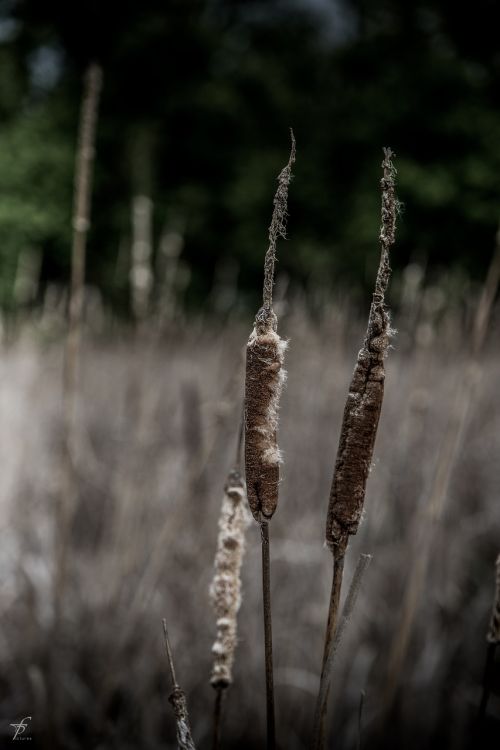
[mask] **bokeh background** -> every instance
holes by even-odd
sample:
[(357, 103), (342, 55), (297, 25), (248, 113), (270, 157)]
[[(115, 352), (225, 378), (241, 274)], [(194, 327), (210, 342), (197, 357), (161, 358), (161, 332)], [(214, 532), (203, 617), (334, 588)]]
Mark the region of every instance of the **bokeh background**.
[(377, 255), (374, 233), (378, 215), (377, 183), (382, 146), (390, 145), (398, 155), (399, 197), (403, 204), (395, 269), (415, 260), (436, 272), (445, 268), (478, 279), (488, 265), (499, 208), (500, 66), (496, 30), (500, 22), (500, 10), (493, 0), (480, 0), (474, 7), (441, 0), (409, 3), (361, 0), (276, 0), (240, 2), (196, 0), (173, 2), (86, 2), (75, 6), (49, 0), (2, 0), (0, 28), (0, 158), (2, 306), (15, 305), (15, 278), (21, 257), (39, 266), (38, 302), (51, 282), (64, 285), (68, 277), (73, 162), (83, 74), (90, 60), (99, 60), (105, 73), (97, 141), (97, 166), (87, 280), (113, 309), (126, 314), (130, 306), (128, 258), (132, 239), (132, 197), (142, 194), (152, 200), (152, 263), (161, 275), (161, 236), (174, 231), (184, 238), (183, 263), (190, 282), (183, 280), (183, 302), (203, 307), (218, 281), (235, 276), (240, 304), (256, 299), (274, 178), (287, 157), (289, 126), (295, 130), (299, 150), (289, 211), (293, 217), (289, 243), (280, 255), (280, 268), (302, 289), (322, 283), (370, 286)]
[[(167, 616), (179, 680), (186, 691), (197, 748), (211, 746), (213, 695), (209, 680), (215, 624), (208, 599), (223, 486), (234, 459), (242, 405), (244, 348), (260, 299), (263, 261), (277, 175), (288, 158), (290, 125), (297, 139), (297, 159), (290, 191), (288, 239), (279, 243), (275, 301), (282, 335), (290, 339), (280, 432), (284, 461), (280, 506), (271, 527), (278, 745), (291, 750), (309, 747), (331, 578), (331, 556), (323, 545), (327, 503), (345, 398), (357, 352), (362, 344), (379, 252), (381, 147), (396, 151), (399, 215), (389, 300), (396, 332), (387, 363), (386, 392), (363, 523), (348, 552), (346, 584), (360, 552), (374, 555), (339, 655), (330, 699), (329, 736), (334, 747), (394, 750), (497, 748), (500, 729), (500, 670), (498, 659), (487, 679), (490, 697), (485, 715), (477, 721), (494, 587), (494, 563), (500, 548), (499, 244), (495, 238), (500, 214), (500, 6), (492, 0), (477, 0), (473, 6), (440, 0), (407, 3), (384, 0), (183, 0), (65, 3), (48, 0), (0, 0), (0, 565), (0, 743), (12, 746), (12, 723), (28, 716), (32, 748), (175, 748), (161, 620)], [(63, 372), (67, 342), (75, 154), (85, 72), (93, 61), (102, 66), (103, 84), (99, 109), (78, 378), (72, 393), (74, 420), (69, 442)], [(262, 748), (265, 724), (259, 529), (252, 524), (248, 534), (234, 684), (226, 702), (222, 748)]]

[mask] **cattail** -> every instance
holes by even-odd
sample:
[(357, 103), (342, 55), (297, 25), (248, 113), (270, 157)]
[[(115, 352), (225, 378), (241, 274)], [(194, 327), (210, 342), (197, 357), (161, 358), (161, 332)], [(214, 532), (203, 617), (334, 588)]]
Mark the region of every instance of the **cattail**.
[(250, 517), (246, 504), (246, 495), (244, 482), (238, 470), (234, 468), (229, 474), (224, 493), (219, 522), (219, 532), (215, 562), (215, 574), (210, 590), (210, 598), (217, 620), (217, 637), (212, 649), (214, 659), (210, 683), (216, 688), (226, 688), (232, 683), (232, 670), (237, 639), (237, 615), (241, 602), (241, 580), (240, 575), (245, 546), (245, 532), (250, 522)]
[(255, 519), (259, 522), (263, 519), (270, 519), (276, 510), (278, 499), (279, 469), (281, 457), (277, 442), (278, 415), (280, 398), (286, 375), (283, 365), (287, 342), (280, 338), (277, 332), (277, 318), (272, 307), (272, 297), (274, 281), (274, 269), (276, 258), (276, 245), (278, 237), (286, 238), (287, 203), (288, 189), (291, 179), (291, 169), (295, 159), (295, 139), (291, 131), (292, 145), (289, 160), (278, 177), (278, 187), (274, 200), (274, 207), (269, 233), (269, 244), (264, 264), (263, 305), (257, 314), (254, 327), (247, 345), (246, 379), (245, 386), (245, 470), (249, 505)]
[(349, 536), (356, 533), (362, 516), (367, 479), (371, 465), (376, 434), (383, 400), (385, 371), (384, 360), (387, 354), (391, 334), (390, 319), (385, 304), (385, 295), (390, 277), (389, 251), (395, 240), (397, 202), (395, 196), (395, 179), (396, 171), (392, 161), (393, 153), (386, 147), (382, 164), (383, 174), (381, 181), (382, 198), (380, 239), (381, 255), (364, 343), (359, 353), (350, 386), (345, 408), (329, 502), (326, 530), (326, 542), (333, 554), (333, 577), (319, 691), (315, 711), (313, 747), (317, 750), (325, 745), (326, 708), (330, 684), (345, 556)]
[(269, 520), (277, 508), (281, 456), (277, 443), (277, 434), (279, 402), (286, 373), (283, 368), (284, 358), (287, 342), (280, 338), (276, 331), (276, 316), (263, 308), (257, 317), (255, 327), (250, 337), (247, 347), (245, 411), (246, 424), (245, 461), (249, 505), (255, 519), (259, 522), (264, 518)]
[(385, 306), (385, 294), (390, 277), (389, 250), (395, 240), (396, 204), (394, 185), (395, 171), (392, 161), (391, 149), (384, 149), (382, 188), (382, 219), (380, 235), (381, 255), (365, 340), (357, 360), (346, 403), (328, 509), (326, 539), (328, 545), (340, 551), (346, 547), (348, 536), (356, 533), (362, 515), (367, 478), (370, 470), (375, 440), (383, 398), (385, 373), (384, 360), (388, 350), (391, 333), (390, 318)]
[(286, 374), (283, 368), (286, 343), (277, 333), (277, 318), (272, 307), (272, 299), (277, 241), (279, 237), (286, 238), (287, 202), (292, 166), (295, 160), (295, 139), (291, 130), (292, 143), (289, 161), (278, 176), (278, 182), (269, 234), (269, 244), (264, 263), (263, 304), (256, 317), (255, 324), (247, 345), (245, 392), (245, 466), (248, 500), (251, 512), (261, 527), (264, 620), (266, 679), (267, 721), (267, 748), (274, 748), (275, 742), (273, 669), (272, 664), (272, 634), (270, 588), (269, 522), (277, 508), (281, 458), (277, 441), (279, 402)]
[(177, 682), (174, 666), (172, 653), (168, 636), (166, 620), (163, 618), (163, 626), (166, 651), (172, 683), (172, 691), (169, 697), (169, 701), (172, 705), (176, 721), (176, 731), (178, 747), (179, 750), (196, 750), (191, 734), (186, 698), (184, 693)]

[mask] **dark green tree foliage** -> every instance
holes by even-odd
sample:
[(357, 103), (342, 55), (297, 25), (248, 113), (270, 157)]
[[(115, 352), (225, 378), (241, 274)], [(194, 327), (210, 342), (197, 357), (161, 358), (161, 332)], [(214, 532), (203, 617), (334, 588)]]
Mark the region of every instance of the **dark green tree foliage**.
[(69, 260), (73, 158), (83, 71), (91, 59), (97, 59), (105, 69), (87, 275), (113, 303), (125, 310), (128, 298), (128, 253), (131, 196), (143, 192), (153, 199), (155, 252), (162, 230), (182, 226), (185, 233), (184, 260), (192, 272), (187, 301), (203, 303), (221, 266), (237, 262), (242, 296), (257, 288), (275, 179), (288, 149), (288, 127), (295, 127), (298, 155), (290, 207), (294, 227), (279, 263), (299, 284), (358, 282), (372, 277), (377, 255), (378, 207), (377, 183), (383, 145), (390, 145), (398, 155), (398, 194), (404, 206), (395, 269), (414, 257), (424, 259), (433, 267), (460, 264), (467, 273), (480, 274), (488, 260), (500, 205), (500, 59), (496, 37), (500, 22), (499, 4), (478, 0), (472, 10), (450, 1), (402, 3), (395, 0), (357, 0), (332, 2), (225, 0), (152, 0), (71, 4), (50, 0), (16, 0), (0, 3), (0, 213), (1, 304), (10, 305), (19, 254), (33, 248), (43, 253), (42, 279), (65, 281)]

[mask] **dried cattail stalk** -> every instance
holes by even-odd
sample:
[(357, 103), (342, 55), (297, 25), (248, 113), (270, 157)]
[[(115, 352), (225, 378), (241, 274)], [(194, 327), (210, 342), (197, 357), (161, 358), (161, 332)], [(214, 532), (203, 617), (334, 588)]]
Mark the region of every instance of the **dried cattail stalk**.
[(76, 388), (77, 384), (81, 321), (82, 317), (86, 256), (86, 241), (90, 223), (90, 207), (93, 167), (95, 155), (95, 138), (97, 115), (102, 79), (102, 71), (98, 65), (92, 64), (87, 71), (85, 79), (85, 89), (81, 110), (76, 161), (74, 193), (73, 236), (70, 295), (69, 302), (69, 321), (64, 368), (64, 390), (67, 430), (71, 430), (74, 417)]
[(212, 649), (214, 659), (210, 681), (214, 688), (226, 688), (231, 684), (235, 650), (237, 642), (237, 615), (241, 602), (241, 568), (245, 547), (245, 532), (250, 522), (250, 515), (246, 506), (246, 496), (244, 482), (238, 470), (234, 468), (229, 474), (224, 493), (219, 522), (219, 532), (215, 562), (215, 574), (210, 589), (210, 598), (217, 620), (217, 637)]
[(487, 637), (487, 641), (490, 643), (496, 644), (500, 643), (500, 554), (496, 561), (496, 589), (491, 618)]
[(292, 145), (289, 161), (278, 176), (278, 188), (274, 200), (274, 208), (269, 233), (269, 244), (264, 264), (263, 305), (257, 314), (254, 327), (247, 345), (246, 379), (245, 384), (245, 465), (248, 499), (253, 516), (259, 523), (263, 518), (270, 519), (276, 510), (278, 499), (279, 469), (281, 458), (277, 442), (279, 401), (286, 374), (283, 368), (284, 356), (287, 344), (277, 333), (277, 319), (272, 308), (272, 295), (276, 254), (276, 243), (279, 236), (286, 238), (287, 201), (288, 189), (291, 179), (291, 167), (295, 160), (295, 140), (292, 132)]
[(177, 682), (167, 628), (166, 620), (163, 618), (163, 626), (166, 651), (172, 682), (172, 691), (169, 697), (169, 701), (173, 708), (176, 721), (176, 727), (177, 741), (179, 750), (196, 750), (191, 734), (186, 698), (184, 693), (181, 689)]
[(385, 304), (385, 295), (390, 277), (389, 251), (395, 240), (397, 204), (395, 193), (395, 178), (396, 172), (392, 159), (394, 155), (390, 148), (384, 148), (383, 173), (381, 184), (382, 195), (380, 241), (381, 255), (364, 343), (357, 360), (346, 403), (329, 502), (326, 530), (326, 542), (333, 554), (333, 574), (319, 692), (316, 705), (313, 738), (313, 747), (317, 750), (324, 747), (326, 711), (335, 646), (335, 638), (344, 566), (344, 558), (350, 535), (356, 533), (362, 516), (367, 478), (370, 470), (383, 397), (385, 372), (384, 361), (387, 354), (391, 334), (390, 319)]
[(283, 367), (286, 344), (277, 333), (277, 319), (272, 307), (276, 245), (278, 237), (286, 238), (287, 202), (292, 166), (295, 160), (295, 138), (291, 130), (292, 145), (289, 160), (278, 177), (278, 182), (269, 234), (269, 244), (264, 264), (263, 304), (256, 317), (254, 328), (247, 344), (245, 391), (245, 466), (248, 500), (252, 514), (261, 527), (262, 569), (267, 709), (267, 745), (270, 750), (275, 744), (274, 696), (270, 583), (269, 521), (276, 510), (278, 501), (279, 469), (281, 458), (277, 442), (279, 401), (286, 374)]
[(390, 320), (385, 304), (385, 294), (390, 276), (389, 251), (395, 240), (396, 211), (397, 207), (395, 195), (395, 170), (390, 149), (384, 149), (382, 187), (382, 219), (380, 235), (381, 256), (364, 344), (359, 353), (350, 387), (345, 409), (330, 498), (327, 520), (326, 541), (331, 548), (345, 549), (349, 535), (356, 534), (362, 513), (367, 479), (370, 470), (375, 440), (383, 398), (385, 373), (384, 360), (388, 350), (391, 333)]

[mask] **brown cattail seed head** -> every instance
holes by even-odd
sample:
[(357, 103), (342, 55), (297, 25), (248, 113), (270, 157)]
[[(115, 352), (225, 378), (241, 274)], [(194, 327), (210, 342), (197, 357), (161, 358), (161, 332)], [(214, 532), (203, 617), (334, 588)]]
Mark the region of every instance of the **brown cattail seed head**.
[(381, 251), (380, 261), (364, 344), (358, 355), (345, 407), (327, 517), (326, 541), (334, 553), (342, 554), (346, 547), (349, 535), (356, 533), (362, 515), (367, 479), (370, 470), (374, 446), (383, 398), (385, 373), (384, 360), (388, 349), (391, 332), (389, 315), (385, 306), (385, 293), (390, 277), (389, 250), (395, 240), (395, 230), (397, 206), (395, 195), (395, 170), (390, 149), (384, 149), (383, 176), (381, 180), (382, 198), (380, 239)]
[(232, 681), (232, 670), (237, 639), (237, 615), (241, 602), (241, 568), (245, 545), (245, 532), (251, 520), (246, 505), (245, 485), (238, 471), (233, 469), (229, 475), (224, 494), (219, 522), (219, 532), (215, 562), (215, 574), (210, 590), (211, 601), (217, 620), (217, 637), (212, 649), (214, 659), (210, 683), (216, 688), (226, 688)]
[(261, 324), (262, 314), (257, 316), (254, 329), (248, 342), (247, 351), (245, 397), (245, 460), (248, 500), (254, 518), (258, 521), (271, 518), (276, 509), (278, 500), (279, 470), (281, 458), (277, 442), (277, 436), (279, 401), (286, 374), (283, 365), (287, 343), (281, 339), (272, 326), (267, 328)]
[(495, 644), (500, 643), (500, 554), (496, 561), (496, 588), (491, 619), (487, 637), (488, 642)]
[(291, 130), (292, 145), (289, 160), (278, 176), (278, 188), (274, 197), (272, 218), (269, 230), (269, 243), (264, 263), (263, 305), (256, 316), (254, 328), (247, 345), (245, 392), (245, 465), (248, 499), (252, 514), (258, 522), (271, 518), (276, 509), (278, 501), (279, 467), (281, 460), (277, 439), (279, 401), (286, 374), (283, 365), (287, 343), (277, 335), (277, 319), (272, 307), (272, 295), (276, 254), (276, 245), (278, 237), (286, 238), (287, 202), (292, 166), (295, 160), (295, 138)]

